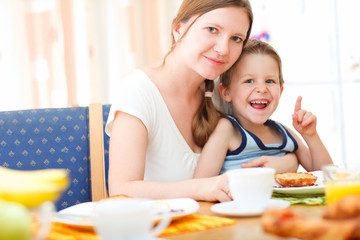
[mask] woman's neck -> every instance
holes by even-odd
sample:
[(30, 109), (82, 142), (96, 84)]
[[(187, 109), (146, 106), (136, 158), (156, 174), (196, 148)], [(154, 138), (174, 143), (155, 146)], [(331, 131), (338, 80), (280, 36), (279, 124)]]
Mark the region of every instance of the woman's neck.
[[(203, 91), (201, 88), (201, 84), (205, 81), (197, 75), (190, 69), (186, 69), (185, 65), (173, 60), (171, 55), (169, 55), (165, 64), (154, 65), (143, 69), (158, 88), (171, 115), (178, 129), (191, 149), (195, 152), (200, 152), (200, 147), (197, 146), (193, 138), (192, 128), (192, 121), (204, 97)], [(174, 62), (178, 64), (169, 64)]]
[(159, 77), (153, 80), (159, 87), (164, 89), (169, 94), (181, 95), (186, 98), (190, 98), (196, 96), (200, 90), (200, 86), (203, 84), (205, 79), (197, 73), (192, 69), (188, 68), (187, 64), (181, 62), (177, 60), (175, 54), (169, 54), (164, 64), (152, 67), (153, 70), (156, 71)]

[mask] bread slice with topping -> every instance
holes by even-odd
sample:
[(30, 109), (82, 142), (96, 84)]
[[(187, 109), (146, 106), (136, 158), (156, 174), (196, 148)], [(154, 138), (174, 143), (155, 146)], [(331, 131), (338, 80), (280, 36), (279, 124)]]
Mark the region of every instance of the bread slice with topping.
[(297, 173), (283, 173), (275, 174), (275, 181), (281, 185), (283, 186), (294, 187), (300, 187), (313, 185), (316, 181), (317, 180), (317, 176), (316, 176), (311, 173), (299, 172), (295, 172)]

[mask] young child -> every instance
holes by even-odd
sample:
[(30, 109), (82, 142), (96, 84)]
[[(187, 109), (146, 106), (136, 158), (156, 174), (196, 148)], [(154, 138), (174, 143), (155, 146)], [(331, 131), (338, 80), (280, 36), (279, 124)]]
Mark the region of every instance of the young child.
[(296, 101), (294, 114), (292, 115), (294, 128), (301, 134), (307, 145), (303, 143), (299, 137), (288, 128), (279, 123), (269, 119), (277, 107), (283, 88), (283, 80), (281, 66), (281, 60), (275, 49), (265, 42), (253, 39), (248, 41), (236, 63), (226, 72), (221, 75), (219, 89), (221, 95), (224, 100), (232, 104), (233, 114), (220, 119), (216, 128), (203, 148), (195, 173), (193, 177), (207, 177), (214, 176), (232, 169), (244, 167), (250, 167), (247, 162), (260, 157), (270, 158), (282, 156), (289, 152), (294, 152), (300, 164), (308, 171), (320, 170), (323, 165), (332, 164), (332, 159), (322, 142), (316, 130), (316, 116), (305, 110), (301, 109), (301, 96)]

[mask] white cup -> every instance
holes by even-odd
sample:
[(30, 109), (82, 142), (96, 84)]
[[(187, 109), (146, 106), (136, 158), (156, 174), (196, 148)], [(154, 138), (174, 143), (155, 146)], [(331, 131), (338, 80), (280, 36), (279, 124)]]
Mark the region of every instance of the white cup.
[(242, 168), (231, 170), (227, 172), (229, 182), (229, 186), (230, 192), (237, 207), (246, 210), (259, 211), (263, 211), (266, 207), (271, 197), (273, 188), (274, 181), (275, 169), (271, 168)]
[(153, 205), (149, 204), (149, 201), (142, 199), (110, 199), (101, 201), (95, 205), (93, 212), (94, 214), (95, 230), (100, 237), (104, 240), (116, 240), (120, 239), (125, 240), (147, 240), (152, 239), (163, 231), (169, 224), (171, 219), (169, 214), (163, 214), (158, 224), (154, 227), (155, 219)]

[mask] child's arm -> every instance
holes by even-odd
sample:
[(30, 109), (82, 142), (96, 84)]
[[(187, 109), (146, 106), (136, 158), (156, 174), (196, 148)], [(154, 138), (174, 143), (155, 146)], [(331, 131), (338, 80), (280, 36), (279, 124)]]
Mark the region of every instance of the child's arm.
[(301, 104), (302, 98), (300, 95), (296, 101), (294, 114), (292, 115), (294, 128), (300, 133), (307, 144), (308, 148), (304, 145), (300, 139), (294, 134), (293, 135), (297, 141), (299, 146), (298, 150), (296, 152), (299, 161), (307, 171), (311, 171), (320, 170), (323, 165), (329, 164), (333, 163), (331, 158), (328, 152), (320, 138), (316, 130), (316, 124), (317, 120), (315, 115), (305, 110), (301, 109)]
[(219, 121), (214, 131), (209, 138), (209, 139), (202, 150), (193, 178), (198, 178), (211, 177), (219, 175), (221, 168), (225, 158), (227, 152), (229, 148), (229, 143), (232, 135), (233, 137), (234, 128), (232, 124), (229, 120), (223, 118), (219, 120)]
[(267, 167), (276, 169), (276, 173), (292, 172), (296, 172), (299, 166), (296, 154), (294, 153), (288, 153), (283, 156), (262, 156), (246, 163), (241, 164), (241, 167), (245, 168), (256, 167)]

